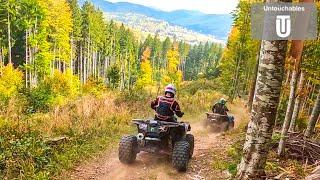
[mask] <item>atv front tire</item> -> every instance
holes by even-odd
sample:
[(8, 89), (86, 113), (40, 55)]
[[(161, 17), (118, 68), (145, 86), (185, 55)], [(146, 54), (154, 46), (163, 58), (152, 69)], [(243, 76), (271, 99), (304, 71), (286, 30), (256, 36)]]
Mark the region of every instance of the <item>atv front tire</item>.
[(180, 141), (178, 141), (175, 143), (172, 155), (172, 163), (173, 167), (177, 169), (179, 171), (186, 171), (187, 169), (188, 164), (189, 160), (190, 152), (190, 145), (188, 141), (184, 140)]
[(191, 134), (187, 134), (186, 136), (186, 140), (187, 140), (190, 146), (190, 153), (189, 158), (192, 158), (194, 150), (194, 136)]
[(121, 140), (119, 144), (119, 150), (118, 154), (120, 162), (127, 164), (133, 163), (134, 162), (136, 158), (138, 145), (137, 138), (138, 137), (134, 136), (130, 135), (131, 136), (124, 136)]

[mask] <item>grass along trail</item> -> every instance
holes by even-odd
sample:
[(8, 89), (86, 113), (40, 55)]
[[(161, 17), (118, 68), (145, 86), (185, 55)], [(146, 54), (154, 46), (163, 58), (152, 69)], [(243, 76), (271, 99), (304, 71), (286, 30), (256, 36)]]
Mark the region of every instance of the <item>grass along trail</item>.
[[(139, 153), (135, 162), (130, 165), (122, 164), (118, 159), (118, 149), (115, 147), (104, 154), (74, 169), (72, 173), (68, 175), (73, 179), (97, 179), (101, 180), (108, 179), (124, 179), (128, 180), (143, 179), (195, 179), (229, 179), (230, 177), (229, 173), (225, 171), (215, 170), (212, 167), (212, 161), (215, 151), (222, 151), (227, 148), (230, 143), (228, 143), (224, 136), (219, 133), (211, 133), (203, 127), (203, 120), (206, 116), (203, 114), (191, 120), (192, 133), (195, 137), (195, 143), (194, 156), (190, 161), (188, 170), (184, 173), (179, 173), (173, 168), (169, 159), (166, 155), (156, 155), (148, 153)], [(236, 120), (236, 127), (239, 123), (239, 120), (243, 120), (243, 116), (246, 115), (244, 107), (242, 105), (238, 106), (230, 105), (232, 112)]]

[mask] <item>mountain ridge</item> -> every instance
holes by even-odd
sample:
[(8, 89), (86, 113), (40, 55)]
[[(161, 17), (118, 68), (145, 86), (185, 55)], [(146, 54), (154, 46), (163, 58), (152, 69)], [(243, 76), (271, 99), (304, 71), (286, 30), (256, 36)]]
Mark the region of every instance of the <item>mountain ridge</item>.
[[(183, 10), (165, 11), (143, 5), (126, 2), (119, 2), (115, 3), (104, 0), (88, 0), (100, 9), (105, 12), (112, 13), (134, 13), (143, 15), (157, 19), (166, 21), (171, 24), (181, 26), (196, 32), (201, 33), (207, 35), (211, 35), (221, 40), (226, 41), (232, 22), (232, 16), (229, 14), (206, 14), (199, 11), (187, 10)], [(80, 4), (84, 4), (85, 0), (79, 0)]]

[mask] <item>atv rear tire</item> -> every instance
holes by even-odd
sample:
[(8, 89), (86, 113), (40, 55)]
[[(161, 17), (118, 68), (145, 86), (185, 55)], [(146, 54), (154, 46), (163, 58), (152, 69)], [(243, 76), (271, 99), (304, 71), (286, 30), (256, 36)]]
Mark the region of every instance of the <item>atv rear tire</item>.
[(227, 122), (223, 122), (220, 126), (222, 132), (225, 132), (229, 130), (229, 124), (231, 123)]
[(187, 169), (188, 164), (189, 160), (190, 152), (190, 144), (185, 140), (181, 140), (183, 141), (178, 141), (175, 143), (172, 155), (172, 163), (174, 167), (175, 168), (179, 171), (186, 171)]
[(229, 121), (228, 130), (230, 130), (234, 129), (234, 121), (230, 122)]
[(137, 138), (138, 137), (134, 136), (130, 135), (131, 136), (124, 136), (121, 140), (119, 144), (119, 160), (123, 163), (129, 164), (134, 162), (136, 158), (138, 145)]
[(187, 140), (190, 146), (190, 153), (189, 158), (192, 158), (194, 150), (194, 136), (191, 134), (187, 134), (186, 136), (186, 140)]

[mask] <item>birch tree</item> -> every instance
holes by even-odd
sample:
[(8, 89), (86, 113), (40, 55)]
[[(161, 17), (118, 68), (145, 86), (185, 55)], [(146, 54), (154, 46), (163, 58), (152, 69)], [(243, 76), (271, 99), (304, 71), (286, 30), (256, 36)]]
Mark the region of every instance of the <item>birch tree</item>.
[(307, 138), (309, 138), (312, 134), (314, 130), (316, 124), (319, 117), (320, 111), (320, 90), (318, 90), (318, 93), (316, 101), (312, 111), (308, 125), (304, 135)]
[(302, 97), (303, 97), (303, 93), (304, 87), (303, 89), (305, 79), (305, 75), (303, 71), (302, 73), (301, 71), (300, 76), (297, 92), (297, 98), (296, 98), (293, 110), (292, 119), (291, 118), (290, 129), (288, 130), (293, 131), (295, 131), (296, 121), (298, 117), (301, 105)]
[(286, 54), (287, 45), (287, 41), (268, 41), (264, 40), (261, 45), (260, 56), (255, 94), (252, 107), (251, 116), (246, 135), (246, 139), (243, 150), (243, 156), (239, 165), (238, 166), (238, 172), (236, 176), (237, 179), (265, 179), (265, 173), (264, 169), (269, 149), (269, 145), (272, 135), (278, 105), (280, 96), (281, 88), (284, 72), (284, 62)]
[[(296, 93), (297, 83), (300, 72), (300, 67), (302, 59), (302, 53), (304, 45), (304, 41), (302, 40), (296, 40), (292, 41), (292, 47), (291, 54), (294, 61), (294, 67), (292, 72), (292, 76), (290, 84), (290, 92), (288, 104), (285, 119), (282, 127), (281, 136), (278, 148), (278, 154), (279, 156), (283, 154), (284, 152), (285, 143), (290, 124), (292, 117), (296, 97)], [(307, 20), (303, 22), (298, 22), (300, 26), (302, 26), (305, 30), (305, 32), (307, 32), (308, 22)], [(309, 2), (309, 3), (314, 1), (312, 0), (300, 0), (300, 2), (305, 2), (305, 3)]]

